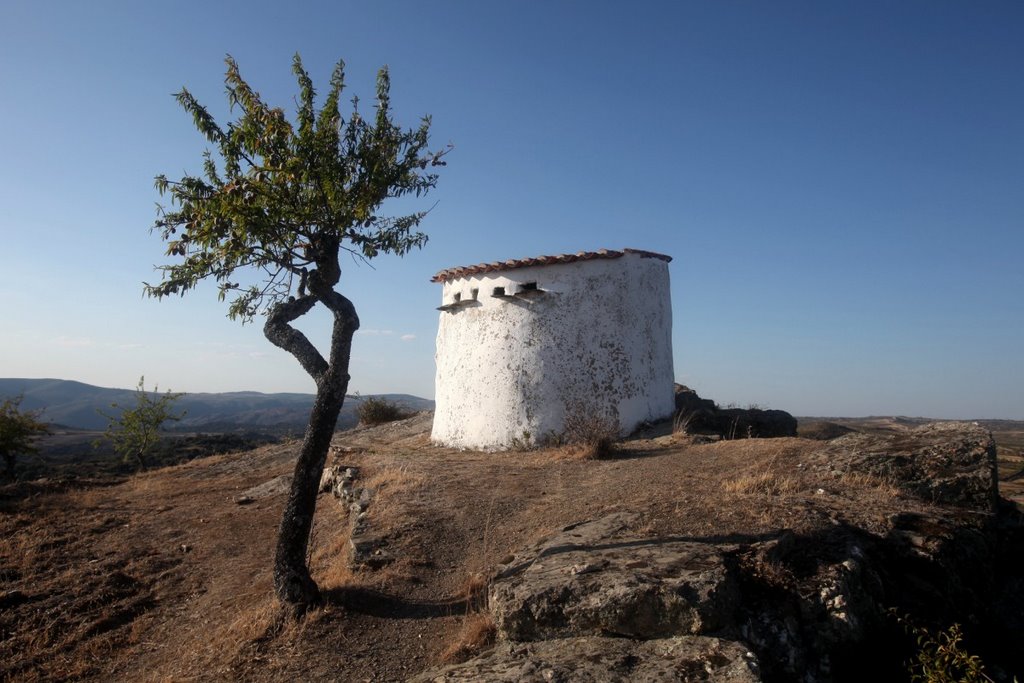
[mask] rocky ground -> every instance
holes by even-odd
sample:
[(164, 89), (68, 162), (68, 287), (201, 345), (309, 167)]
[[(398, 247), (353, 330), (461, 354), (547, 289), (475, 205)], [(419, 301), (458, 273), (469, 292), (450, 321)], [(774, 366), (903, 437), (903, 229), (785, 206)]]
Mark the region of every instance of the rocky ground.
[(497, 454), (452, 451), (428, 444), (429, 413), (397, 423), (339, 433), (314, 532), (310, 564), (329, 602), (298, 625), (279, 619), (270, 593), (272, 544), (296, 443), (207, 458), (123, 479), (21, 484), (0, 489), (0, 678), (15, 680), (493, 680), (768, 680), (899, 680), (913, 643), (890, 611), (936, 631), (959, 622), (996, 681), (1022, 670), (1021, 533), (1016, 511), (991, 497), (995, 449), (985, 430), (967, 425), (938, 426), (873, 438), (856, 433), (831, 441), (791, 438), (708, 441), (655, 430), (623, 443), (611, 457), (589, 461), (568, 448)]

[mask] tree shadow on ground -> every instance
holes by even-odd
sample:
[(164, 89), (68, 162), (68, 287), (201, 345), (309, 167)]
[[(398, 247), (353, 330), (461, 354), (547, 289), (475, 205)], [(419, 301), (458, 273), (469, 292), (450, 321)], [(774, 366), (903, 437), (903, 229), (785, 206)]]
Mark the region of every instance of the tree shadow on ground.
[(427, 619), (443, 617), (466, 613), (471, 605), (469, 600), (461, 598), (433, 601), (423, 601), (411, 600), (390, 595), (371, 589), (356, 587), (341, 587), (324, 590), (323, 597), (328, 604), (339, 606), (356, 613), (383, 618), (410, 619)]

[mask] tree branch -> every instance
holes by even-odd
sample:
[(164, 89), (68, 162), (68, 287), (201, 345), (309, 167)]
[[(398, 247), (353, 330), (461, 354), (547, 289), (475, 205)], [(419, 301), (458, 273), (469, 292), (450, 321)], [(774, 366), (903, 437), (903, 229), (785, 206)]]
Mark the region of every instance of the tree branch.
[(310, 283), (310, 292), (333, 313), (334, 319), (332, 334), (330, 356), (330, 371), (347, 373), (344, 379), (347, 384), (349, 361), (353, 334), (359, 329), (360, 321), (353, 303), (347, 297), (332, 289)]
[(278, 303), (273, 306), (264, 325), (264, 334), (272, 344), (291, 353), (314, 380), (319, 382), (328, 368), (328, 363), (316, 348), (301, 331), (294, 329), (289, 323), (310, 311), (317, 302), (317, 297), (308, 295), (299, 298)]

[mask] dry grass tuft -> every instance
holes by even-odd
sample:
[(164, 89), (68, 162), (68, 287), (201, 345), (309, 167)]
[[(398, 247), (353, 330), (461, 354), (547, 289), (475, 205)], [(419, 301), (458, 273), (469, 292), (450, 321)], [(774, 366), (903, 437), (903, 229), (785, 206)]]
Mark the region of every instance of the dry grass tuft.
[(459, 589), (457, 595), (460, 599), (464, 600), (471, 610), (483, 610), (487, 608), (488, 602), (488, 597), (487, 590), (489, 583), (485, 575), (479, 572), (475, 572), (467, 575)]
[(350, 534), (341, 529), (347, 529), (347, 524), (333, 530), (330, 539), (325, 542), (317, 544), (311, 552), (309, 565), (312, 573), (319, 586), (324, 589), (332, 589), (345, 587), (356, 582), (356, 578), (348, 560)]
[(800, 487), (797, 480), (774, 470), (770, 463), (764, 470), (749, 472), (733, 479), (726, 479), (722, 484), (724, 492), (734, 494), (754, 494), (775, 495), (791, 493), (798, 491)]
[(459, 597), (466, 599), (470, 599), (478, 595), (487, 588), (488, 582), (486, 578), (482, 573), (475, 572), (468, 575), (464, 580), (458, 593)]
[(474, 612), (465, 616), (455, 641), (442, 651), (440, 658), (443, 663), (460, 663), (474, 656), (494, 642), (497, 631), (497, 626), (489, 613)]
[(690, 433), (690, 426), (696, 416), (695, 410), (680, 410), (673, 415), (672, 432), (676, 434), (687, 435)]
[(604, 441), (600, 441), (592, 444), (569, 444), (558, 447), (553, 453), (553, 460), (577, 460), (582, 461), (595, 460), (610, 457), (614, 452), (614, 444)]
[(377, 470), (368, 476), (362, 486), (373, 492), (367, 511), (370, 527), (375, 534), (383, 534), (399, 528), (409, 521), (411, 513), (408, 502), (415, 499), (428, 482), (424, 475), (411, 471), (407, 464), (389, 464)]
[(885, 497), (891, 499), (899, 498), (900, 492), (899, 488), (891, 481), (879, 476), (864, 472), (846, 471), (840, 476), (840, 481), (844, 487), (856, 489), (873, 490)]
[(255, 605), (242, 610), (223, 632), (211, 634), (216, 637), (210, 639), (211, 650), (222, 652), (237, 652), (248, 645), (268, 640), (278, 634), (285, 625), (284, 613), (275, 597), (267, 596)]
[(366, 488), (372, 490), (374, 494), (370, 507), (370, 514), (376, 517), (375, 512), (387, 507), (389, 503), (407, 498), (426, 484), (426, 478), (421, 474), (412, 472), (406, 464), (384, 466), (369, 476), (362, 485)]

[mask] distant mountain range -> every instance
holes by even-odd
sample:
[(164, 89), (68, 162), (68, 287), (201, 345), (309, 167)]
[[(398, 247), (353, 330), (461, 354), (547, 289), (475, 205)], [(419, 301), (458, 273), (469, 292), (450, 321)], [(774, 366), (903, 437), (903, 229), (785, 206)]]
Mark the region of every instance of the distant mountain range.
[[(265, 430), (273, 431), (300, 430), (305, 427), (314, 398), (312, 394), (288, 393), (231, 392), (184, 394), (175, 405), (176, 411), (186, 410), (186, 416), (179, 422), (167, 425), (175, 431), (206, 431)], [(135, 390), (104, 388), (69, 380), (0, 378), (0, 399), (23, 395), (22, 410), (43, 410), (41, 420), (70, 428), (92, 430), (105, 429), (108, 421), (96, 411), (112, 412), (111, 403), (129, 407), (134, 405)], [(434, 409), (434, 401), (405, 394), (382, 394), (374, 397), (390, 400), (413, 411)], [(356, 410), (360, 399), (349, 396), (339, 418), (338, 429), (345, 429), (357, 425)]]

